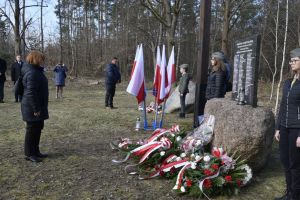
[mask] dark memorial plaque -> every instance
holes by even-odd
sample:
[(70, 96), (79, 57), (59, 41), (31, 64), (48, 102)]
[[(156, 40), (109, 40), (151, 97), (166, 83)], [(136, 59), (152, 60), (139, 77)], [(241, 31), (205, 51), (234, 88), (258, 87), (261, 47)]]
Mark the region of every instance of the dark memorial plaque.
[(234, 45), (234, 64), (232, 94), (232, 99), (236, 101), (241, 105), (246, 104), (252, 105), (253, 107), (257, 107), (257, 94), (258, 70), (260, 50), (260, 35), (256, 35), (251, 37), (244, 39), (236, 41)]

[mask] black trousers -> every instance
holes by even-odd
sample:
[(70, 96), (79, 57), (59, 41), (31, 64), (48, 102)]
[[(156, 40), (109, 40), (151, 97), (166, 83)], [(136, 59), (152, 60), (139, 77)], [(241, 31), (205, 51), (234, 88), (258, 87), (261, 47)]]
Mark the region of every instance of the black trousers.
[[(21, 102), (22, 100), (22, 96), (17, 94), (18, 93), (14, 92), (15, 98), (16, 103), (17, 102)], [(14, 86), (16, 83), (16, 81), (14, 81)]]
[(106, 84), (106, 89), (105, 102), (105, 106), (108, 106), (113, 107), (113, 100), (115, 93), (116, 85), (114, 84)]
[(44, 121), (38, 121), (36, 122), (27, 122), (26, 125), (26, 132), (25, 139), (24, 150), (25, 156), (35, 156), (40, 153), (39, 147), (41, 132), (44, 126)]
[(296, 141), (298, 137), (298, 133), (300, 132), (300, 129), (298, 129), (286, 128), (281, 126), (280, 131), (280, 139), (279, 146), (280, 154), (280, 158), (284, 168), (287, 188), (288, 192), (292, 193), (293, 199), (300, 199), (300, 148), (296, 146)]
[(1, 102), (4, 98), (4, 81), (0, 80), (0, 100)]
[(186, 94), (181, 95), (183, 96), (180, 95), (180, 101), (181, 107), (180, 116), (185, 117), (185, 104)]

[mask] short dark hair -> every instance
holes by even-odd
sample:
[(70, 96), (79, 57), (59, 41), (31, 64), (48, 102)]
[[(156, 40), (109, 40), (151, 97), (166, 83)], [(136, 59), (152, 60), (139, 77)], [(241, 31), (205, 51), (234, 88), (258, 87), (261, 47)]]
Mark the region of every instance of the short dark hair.
[(117, 57), (113, 57), (112, 60), (118, 60), (118, 58)]

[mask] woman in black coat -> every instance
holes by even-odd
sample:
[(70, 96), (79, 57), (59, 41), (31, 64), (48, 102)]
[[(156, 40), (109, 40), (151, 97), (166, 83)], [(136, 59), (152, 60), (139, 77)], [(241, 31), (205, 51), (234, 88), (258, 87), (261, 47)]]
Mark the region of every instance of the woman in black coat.
[(291, 51), (290, 54), (291, 59), (289, 63), (294, 74), (294, 77), (285, 81), (283, 85), (283, 89), (282, 98), (279, 111), (275, 135), (275, 139), (279, 142), (280, 158), (284, 168), (286, 181), (286, 193), (283, 197), (275, 198), (275, 200), (300, 200), (300, 47)]
[(39, 147), (41, 132), (44, 126), (44, 120), (49, 119), (48, 112), (48, 80), (44, 74), (44, 70), (42, 66), (44, 63), (45, 57), (41, 52), (33, 51), (29, 53), (26, 59), (27, 63), (24, 63), (21, 72), (22, 77), (22, 81), (24, 88), (24, 92), (21, 104), (21, 110), (23, 119), (26, 123), (26, 128), (25, 143), (24, 148), (26, 159), (35, 162), (40, 162), (42, 157), (43, 158), (48, 156), (40, 152)]
[(213, 98), (224, 98), (225, 93), (226, 93), (225, 89), (226, 79), (226, 69), (225, 65), (223, 61), (224, 60), (224, 56), (225, 55), (220, 52), (216, 52), (212, 54), (211, 63), (212, 67), (208, 77), (207, 83), (206, 94), (206, 100), (209, 100)]

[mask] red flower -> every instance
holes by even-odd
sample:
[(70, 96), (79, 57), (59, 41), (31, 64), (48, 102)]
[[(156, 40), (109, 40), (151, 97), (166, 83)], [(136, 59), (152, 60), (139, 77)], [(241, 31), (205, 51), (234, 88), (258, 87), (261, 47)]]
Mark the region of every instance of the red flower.
[(218, 158), (222, 157), (221, 156), (221, 152), (220, 151), (216, 149), (217, 150), (213, 150), (212, 155)]
[(159, 165), (155, 165), (154, 167), (156, 171), (160, 169), (160, 166)]
[(205, 179), (203, 183), (204, 187), (204, 188), (208, 189), (212, 187), (212, 181), (209, 179)]
[(206, 169), (204, 169), (204, 173), (207, 177), (208, 176), (212, 175), (212, 172), (210, 170)]
[(186, 181), (186, 185), (187, 187), (191, 187), (192, 185), (192, 180), (188, 179)]
[(217, 170), (219, 169), (219, 166), (216, 164), (212, 164), (211, 167), (212, 169)]
[(164, 176), (165, 172), (164, 171), (160, 171), (159, 174), (160, 176)]
[(227, 182), (231, 182), (232, 181), (232, 177), (228, 175), (229, 176), (226, 176), (224, 177), (226, 181)]
[(238, 187), (241, 187), (242, 183), (241, 180), (238, 179), (236, 182), (237, 182)]
[(173, 174), (176, 172), (176, 168), (174, 166), (170, 169), (170, 173)]

